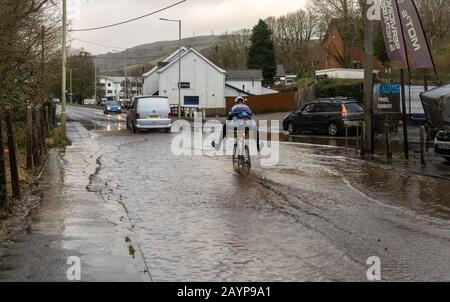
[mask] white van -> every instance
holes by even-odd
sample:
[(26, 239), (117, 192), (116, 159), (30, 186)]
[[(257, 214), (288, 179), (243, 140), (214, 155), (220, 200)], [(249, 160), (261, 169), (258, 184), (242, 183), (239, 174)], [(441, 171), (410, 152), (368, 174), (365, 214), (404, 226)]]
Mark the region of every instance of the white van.
[(134, 98), (129, 107), (126, 121), (127, 129), (136, 133), (138, 130), (155, 129), (164, 129), (168, 132), (170, 132), (172, 125), (172, 115), (168, 99), (167, 97), (157, 96), (140, 96)]

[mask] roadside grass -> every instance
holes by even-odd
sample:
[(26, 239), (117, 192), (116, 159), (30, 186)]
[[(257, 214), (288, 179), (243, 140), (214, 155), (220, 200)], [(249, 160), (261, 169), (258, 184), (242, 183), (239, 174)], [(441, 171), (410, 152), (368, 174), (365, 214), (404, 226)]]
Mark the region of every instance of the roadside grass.
[(62, 137), (60, 128), (55, 128), (54, 130), (49, 133), (48, 134), (46, 141), (47, 147), (51, 149), (54, 148), (65, 149), (66, 147), (71, 145), (71, 141), (69, 139)]

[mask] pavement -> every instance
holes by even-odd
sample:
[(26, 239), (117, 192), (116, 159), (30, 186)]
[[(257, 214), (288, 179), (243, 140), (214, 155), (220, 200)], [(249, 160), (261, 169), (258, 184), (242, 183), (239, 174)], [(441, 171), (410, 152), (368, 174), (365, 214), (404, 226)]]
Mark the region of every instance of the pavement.
[[(69, 257), (78, 257), (81, 261), (81, 277), (83, 281), (150, 281), (151, 278), (141, 254), (125, 209), (119, 200), (105, 200), (90, 184), (101, 168), (97, 162), (98, 147), (88, 131), (79, 123), (68, 123), (68, 136), (72, 143), (63, 154), (52, 150), (48, 163), (43, 171), (39, 189), (34, 192), (32, 197), (38, 197), (41, 205), (29, 214), (29, 223), (6, 252), (3, 261), (0, 261), (0, 281), (52, 281), (56, 282), (67, 281), (67, 271), (70, 267), (67, 263)], [(136, 251), (134, 255), (130, 254), (129, 246), (133, 246)]]
[[(180, 139), (191, 139), (202, 133), (197, 128), (192, 134), (165, 133), (157, 131), (134, 134), (125, 130), (124, 115), (105, 116), (100, 112), (83, 108), (69, 107), (70, 133), (74, 143), (60, 160), (52, 160), (43, 175), (41, 194), (41, 207), (37, 208), (27, 233), (11, 244), (0, 264), (0, 280), (65, 280), (66, 256), (79, 256), (82, 263), (82, 281), (116, 281), (149, 279), (146, 269), (154, 281), (366, 281), (367, 259), (372, 256), (380, 257), (383, 281), (450, 281), (450, 196), (448, 180), (411, 173), (409, 169), (384, 164), (381, 159), (363, 160), (342, 146), (342, 140), (334, 140), (334, 145), (317, 144), (316, 140), (331, 140), (326, 137), (291, 137), (280, 141), (278, 165), (270, 166), (261, 165), (264, 156), (254, 156), (252, 171), (248, 176), (233, 171), (230, 156), (216, 156), (201, 151), (214, 151), (205, 144), (203, 149), (189, 148), (193, 153), (178, 155), (173, 152), (173, 143)], [(131, 257), (125, 239), (128, 235), (136, 249), (135, 258)]]

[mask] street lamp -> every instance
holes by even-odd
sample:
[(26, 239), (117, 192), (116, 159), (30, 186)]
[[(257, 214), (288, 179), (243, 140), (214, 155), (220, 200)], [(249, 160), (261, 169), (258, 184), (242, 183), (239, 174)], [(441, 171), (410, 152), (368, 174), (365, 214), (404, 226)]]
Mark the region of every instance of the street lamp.
[(178, 118), (181, 118), (181, 30), (182, 22), (181, 20), (177, 20), (162, 18), (160, 18), (161, 21), (176, 22), (180, 23), (179, 24), (179, 52), (178, 56), (179, 66), (179, 71), (178, 90)]

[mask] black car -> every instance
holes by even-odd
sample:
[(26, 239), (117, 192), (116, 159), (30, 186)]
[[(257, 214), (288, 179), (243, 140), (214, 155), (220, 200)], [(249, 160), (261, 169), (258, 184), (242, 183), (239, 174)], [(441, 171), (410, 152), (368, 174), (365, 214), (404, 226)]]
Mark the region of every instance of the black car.
[(325, 99), (319, 99), (313, 102), (307, 104), (297, 109), (283, 120), (283, 128), (292, 135), (296, 133), (305, 131), (310, 132), (326, 133), (332, 136), (336, 136), (345, 129), (344, 122), (362, 120), (364, 117), (364, 108), (358, 100), (345, 98), (329, 98)]
[(437, 133), (434, 142), (436, 154), (443, 157), (450, 162), (450, 85), (446, 85), (430, 90), (421, 94), (421, 99), (424, 110), (427, 117), (427, 123), (432, 133)]

